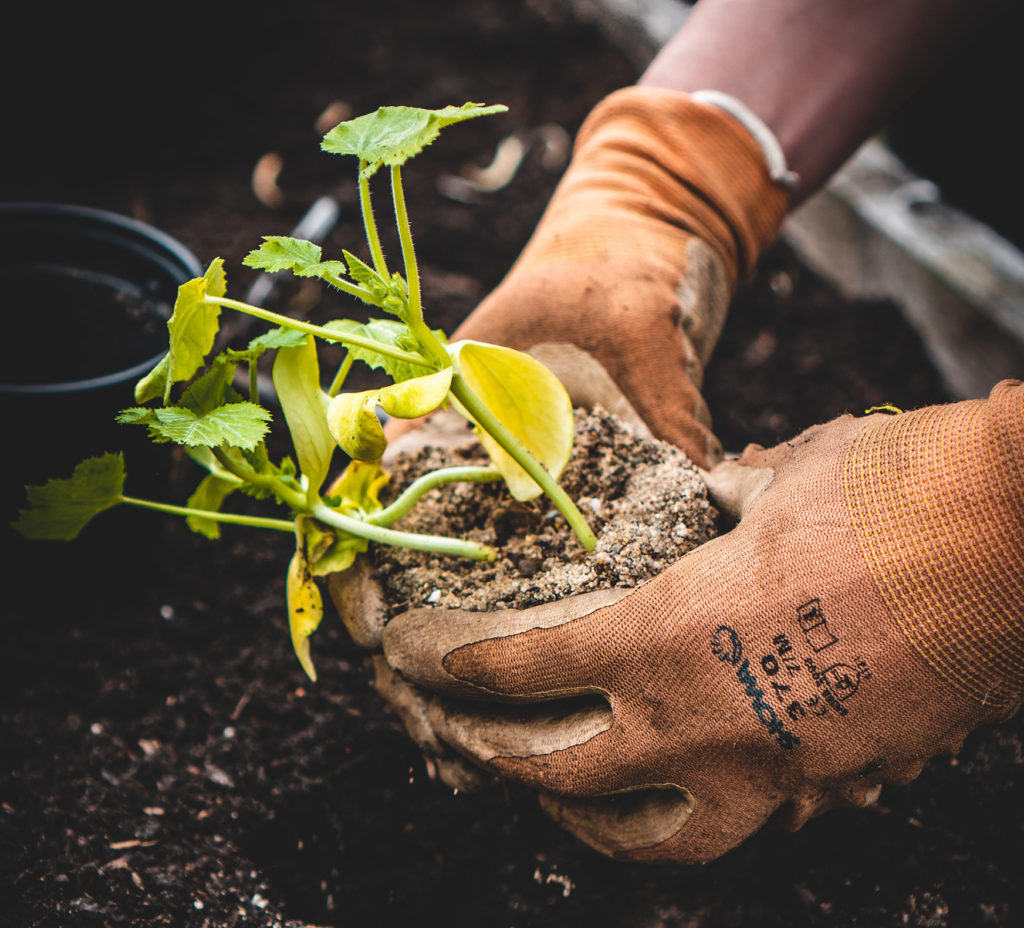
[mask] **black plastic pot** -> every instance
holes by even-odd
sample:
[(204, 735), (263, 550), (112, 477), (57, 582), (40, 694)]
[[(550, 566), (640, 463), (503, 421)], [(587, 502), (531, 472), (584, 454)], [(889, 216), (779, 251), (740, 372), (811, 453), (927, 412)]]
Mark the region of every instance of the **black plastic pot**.
[[(10, 541), (9, 522), (23, 502), (24, 484), (39, 484), (54, 476), (68, 476), (80, 459), (108, 451), (124, 451), (129, 474), (128, 493), (156, 484), (157, 471), (169, 457), (166, 447), (156, 456), (142, 429), (116, 425), (116, 412), (134, 403), (134, 384), (167, 351), (167, 325), (179, 285), (203, 272), (196, 257), (177, 240), (143, 223), (106, 211), (60, 204), (0, 203), (0, 291), (3, 303), (3, 336), (0, 340), (0, 414), (4, 435), (3, 531)], [(15, 540), (20, 547), (41, 544)], [(96, 523), (115, 515), (107, 512)], [(81, 537), (94, 532), (90, 525)]]

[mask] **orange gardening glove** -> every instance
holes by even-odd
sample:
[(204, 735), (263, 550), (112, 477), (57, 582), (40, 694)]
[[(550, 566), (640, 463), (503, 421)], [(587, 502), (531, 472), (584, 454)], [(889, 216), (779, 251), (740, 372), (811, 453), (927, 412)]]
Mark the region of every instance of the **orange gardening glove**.
[(884, 782), (907, 782), (936, 754), (955, 752), (975, 726), (1005, 719), (1018, 708), (1024, 689), (1024, 383), (1004, 381), (988, 398), (900, 414), (837, 419), (768, 451), (757, 447), (712, 471), (711, 486), (741, 522), (635, 591), (611, 590), (522, 611), (475, 613), (417, 610), (398, 616), (383, 629), (384, 656), (402, 679), (433, 694), (424, 719), (429, 736), (485, 769), (538, 790), (544, 809), (585, 841), (604, 852), (633, 860), (709, 861), (745, 839), (773, 817), (792, 828), (830, 807), (871, 802)]
[(721, 458), (721, 448), (711, 433), (709, 413), (699, 393), (704, 369), (716, 341), (738, 278), (750, 270), (763, 247), (774, 238), (787, 207), (787, 194), (769, 175), (764, 155), (746, 128), (724, 111), (674, 91), (634, 87), (615, 92), (596, 107), (580, 129), (571, 163), (530, 242), (504, 281), (469, 317), (453, 337), (500, 343), (526, 351), (541, 343), (570, 344), (596, 358), (656, 436), (680, 446), (699, 464), (707, 467)]

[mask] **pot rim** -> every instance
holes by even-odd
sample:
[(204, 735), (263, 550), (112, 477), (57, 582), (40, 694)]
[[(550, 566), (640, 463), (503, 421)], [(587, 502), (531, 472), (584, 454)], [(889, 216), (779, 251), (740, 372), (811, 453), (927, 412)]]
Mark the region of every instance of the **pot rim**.
[[(180, 241), (152, 225), (121, 214), (99, 208), (54, 202), (25, 201), (0, 203), (0, 221), (19, 216), (57, 220), (66, 219), (73, 223), (80, 223), (83, 237), (112, 232), (125, 237), (125, 241), (112, 243), (117, 247), (123, 247), (132, 241), (155, 248), (156, 253), (162, 252), (168, 260), (160, 263), (164, 270), (174, 276), (179, 276), (178, 285), (202, 274), (202, 268), (197, 257)], [(142, 376), (154, 367), (166, 352), (162, 350), (151, 357), (128, 367), (97, 376), (70, 381), (30, 384), (0, 383), (0, 394), (15, 395), (51, 395), (96, 390)], [(175, 274), (172, 265), (180, 268), (181, 274)]]

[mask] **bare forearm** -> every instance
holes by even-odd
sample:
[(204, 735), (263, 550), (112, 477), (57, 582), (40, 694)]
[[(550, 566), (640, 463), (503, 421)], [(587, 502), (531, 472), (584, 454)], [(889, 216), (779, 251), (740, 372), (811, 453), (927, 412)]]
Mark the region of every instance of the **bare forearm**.
[(715, 89), (739, 98), (773, 130), (782, 145), (790, 168), (801, 176), (794, 203), (816, 190), (920, 82), (972, 23), (1001, 4), (998, 0), (701, 0), (680, 32), (667, 44), (638, 82), (642, 85), (688, 91)]

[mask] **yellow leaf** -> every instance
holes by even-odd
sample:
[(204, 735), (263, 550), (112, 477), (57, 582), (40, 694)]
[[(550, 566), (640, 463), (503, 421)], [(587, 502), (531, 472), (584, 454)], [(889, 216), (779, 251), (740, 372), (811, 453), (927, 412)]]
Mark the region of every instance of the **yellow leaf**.
[(316, 672), (311, 660), (309, 638), (319, 625), (323, 614), (323, 606), (321, 592), (310, 575), (304, 554), (300, 547), (295, 553), (289, 565), (286, 588), (286, 594), (289, 616), (289, 626), (293, 647), (302, 667), (312, 681), (316, 682)]
[(382, 455), (386, 447), (386, 439), (375, 409), (378, 405), (389, 415), (399, 418), (416, 418), (433, 411), (447, 398), (454, 369), (449, 367), (429, 375), (411, 379), (376, 390), (339, 394), (330, 401), (327, 411), (328, 428), (340, 447), (356, 461), (374, 461)]
[[(565, 387), (550, 370), (531, 356), (513, 349), (471, 341), (462, 341), (451, 345), (451, 352), (461, 374), (473, 391), (512, 434), (556, 478), (570, 457), (574, 433), (572, 405)], [(526, 500), (538, 496), (542, 491), (535, 482), (497, 443), (490, 435), (477, 426), (477, 434), (515, 499)]]

